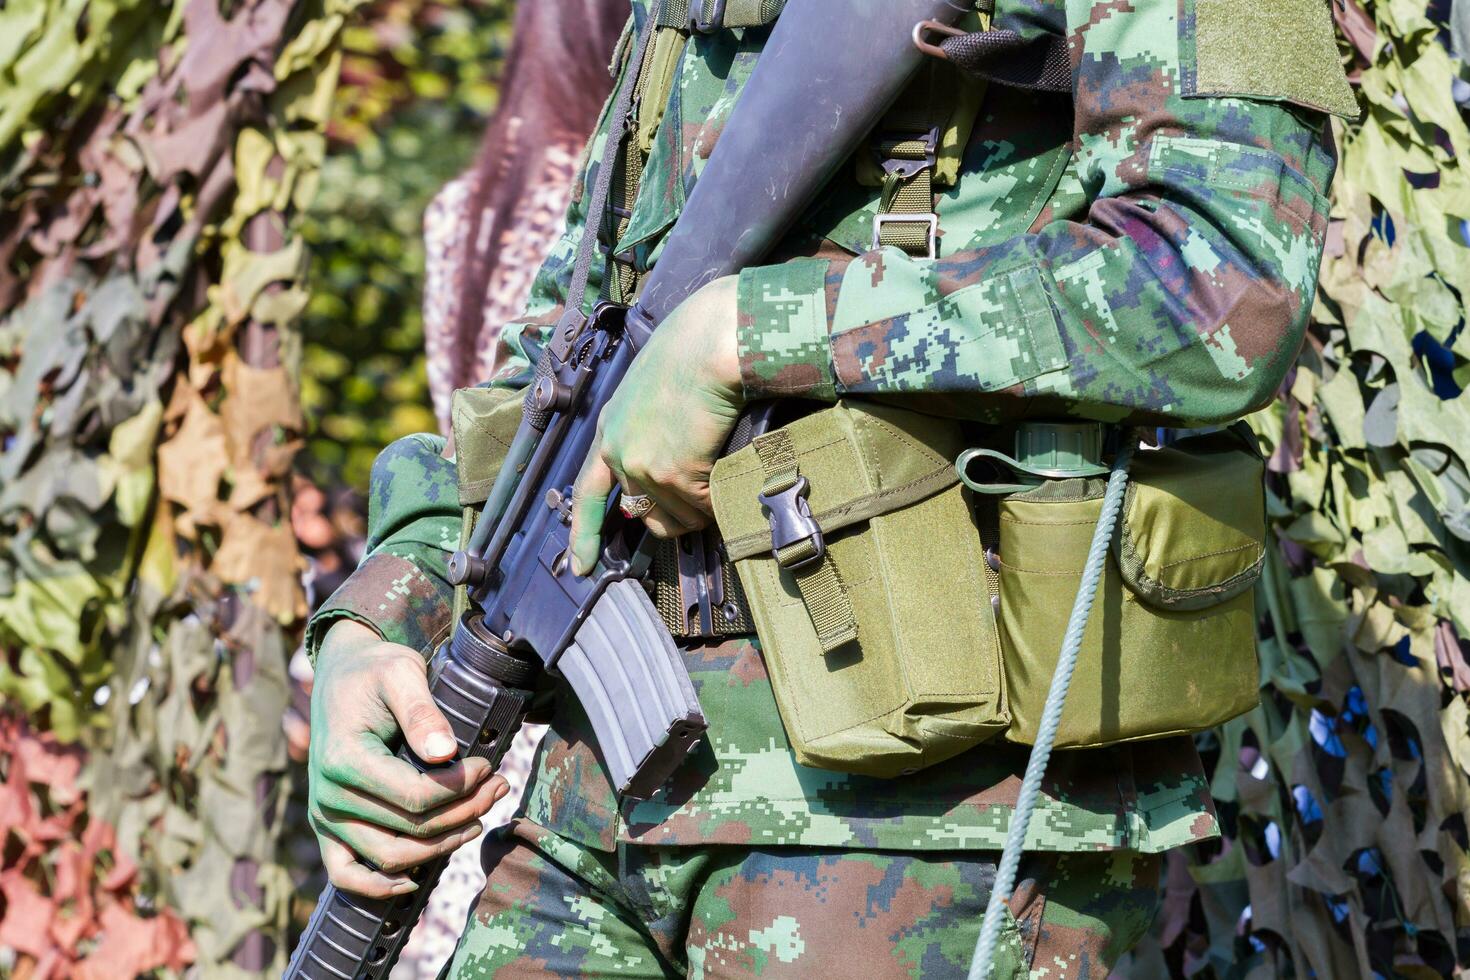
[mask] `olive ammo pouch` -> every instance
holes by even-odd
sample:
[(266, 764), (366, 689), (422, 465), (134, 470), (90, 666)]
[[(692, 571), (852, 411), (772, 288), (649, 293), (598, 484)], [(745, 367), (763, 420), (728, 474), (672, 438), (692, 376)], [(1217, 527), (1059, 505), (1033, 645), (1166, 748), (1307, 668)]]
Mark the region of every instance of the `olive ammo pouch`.
[[(960, 423), (875, 403), (842, 401), (762, 436), (717, 464), (711, 482), (716, 517), (748, 599), (788, 736), (802, 764), (878, 776), (896, 776), (936, 763), (996, 736), (1028, 744), (1033, 741), (1105, 489), (1103, 478), (1051, 479), (998, 494), (972, 492), (961, 483), (954, 462), (966, 443)], [(1093, 747), (1209, 728), (1254, 706), (1258, 687), (1253, 590), (1264, 556), (1263, 464), (1251, 440), (1235, 432), (1222, 432), (1137, 454), (1115, 546), (1089, 620), (1056, 748)]]

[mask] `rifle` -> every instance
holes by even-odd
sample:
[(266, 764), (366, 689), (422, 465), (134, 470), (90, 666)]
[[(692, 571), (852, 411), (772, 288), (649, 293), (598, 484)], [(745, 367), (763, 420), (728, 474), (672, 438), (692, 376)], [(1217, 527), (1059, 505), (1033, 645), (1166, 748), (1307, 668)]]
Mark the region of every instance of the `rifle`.
[[(588, 716), (612, 782), (622, 796), (645, 799), (665, 783), (707, 727), (681, 655), (643, 587), (654, 545), (641, 522), (625, 520), (610, 498), (601, 561), (587, 578), (569, 573), (570, 489), (595, 439), (598, 417), (652, 331), (679, 303), (703, 285), (761, 260), (901, 93), (923, 56), (910, 38), (917, 22), (952, 24), (974, 6), (966, 0), (789, 0), (715, 149), (632, 308), (600, 303), (589, 316), (580, 308), (615, 164), (610, 149), (589, 202), (588, 223), (563, 315), (540, 356), (519, 428), (469, 544), (450, 560), (450, 582), (468, 587), (474, 606), (430, 663), (430, 691), (454, 730), (462, 756), (479, 755), (498, 765), (520, 725), (542, 670), (565, 677)], [(447, 861), (444, 857), (413, 870), (419, 889), (396, 899), (371, 899), (326, 888), (285, 974), (301, 980), (380, 980), (388, 975)], [(655, 20), (649, 15), (616, 102), (611, 133), (623, 133), (641, 55)], [(404, 746), (398, 755), (423, 770), (430, 768)]]

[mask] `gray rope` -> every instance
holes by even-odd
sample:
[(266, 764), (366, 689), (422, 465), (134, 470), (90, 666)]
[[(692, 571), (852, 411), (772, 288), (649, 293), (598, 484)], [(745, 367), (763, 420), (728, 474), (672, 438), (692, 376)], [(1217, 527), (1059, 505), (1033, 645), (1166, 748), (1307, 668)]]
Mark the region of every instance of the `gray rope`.
[(1137, 440), (1130, 430), (1125, 437), (1112, 466), (1100, 516), (1095, 529), (1034, 744), (1023, 779), (967, 980), (989, 980), (1006, 904), (1014, 885), (1030, 822), (1055, 739), (1089, 615), (1103, 576), (1104, 565), (1125, 495), (1129, 468)]

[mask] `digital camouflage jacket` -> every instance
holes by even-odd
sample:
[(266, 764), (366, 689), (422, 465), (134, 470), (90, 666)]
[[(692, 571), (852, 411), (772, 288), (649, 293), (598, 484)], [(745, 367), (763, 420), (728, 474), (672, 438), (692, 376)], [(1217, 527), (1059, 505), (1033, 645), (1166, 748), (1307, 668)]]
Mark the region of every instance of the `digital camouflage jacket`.
[[(1329, 11), (1320, 0), (1244, 6), (1212, 0), (999, 0), (993, 26), (1066, 36), (1074, 70), (1072, 98), (990, 85), (960, 159), (958, 179), (938, 195), (939, 235), (936, 260), (871, 245), (880, 192), (844, 169), (770, 262), (741, 274), (738, 330), (744, 381), (750, 398), (870, 396), (985, 422), (1031, 414), (1183, 425), (1236, 419), (1269, 400), (1296, 356), (1313, 299), (1335, 160), (1325, 114), (1352, 106), (1336, 60)], [(801, 767), (791, 754), (756, 645), (739, 642), (688, 650), (689, 669), (710, 723), (709, 738), (663, 795), (618, 807), (573, 697), (561, 697), (523, 808), (532, 820), (586, 845), (747, 843), (900, 849), (1001, 847), (1027, 752), (1007, 745), (986, 745), (908, 778), (881, 780)], [(345, 615), (426, 653), (449, 629), (451, 594), (443, 567), (462, 530), (453, 470), (435, 437), (403, 439), (383, 453), (372, 476), (369, 557), (315, 617), (307, 640), (313, 652), (329, 622)], [(1198, 758), (1187, 738), (1054, 756), (1028, 843), (1037, 849), (1158, 851), (1214, 835), (1215, 823)], [(693, 34), (662, 28), (668, 90), (643, 99), (635, 130), (647, 154), (637, 196), (614, 251), (649, 269), (761, 53), (768, 26)], [(561, 314), (590, 187), (607, 146), (604, 112), (562, 238), (538, 275), (525, 321), (505, 328), (497, 384), (524, 385), (546, 332)], [(601, 290), (601, 275), (592, 275), (587, 303)]]

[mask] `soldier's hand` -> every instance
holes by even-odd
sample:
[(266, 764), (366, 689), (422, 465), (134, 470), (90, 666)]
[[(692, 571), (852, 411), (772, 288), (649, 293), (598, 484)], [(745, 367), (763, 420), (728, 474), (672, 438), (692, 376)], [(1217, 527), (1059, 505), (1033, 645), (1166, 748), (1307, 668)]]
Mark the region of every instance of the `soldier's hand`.
[(423, 775), (393, 754), (400, 732), (417, 755), (428, 762), (444, 762), (458, 751), (449, 725), (433, 703), (428, 690), (425, 663), (414, 649), (386, 642), (364, 625), (343, 619), (330, 628), (318, 656), (312, 697), (309, 761), (309, 818), (318, 838), (330, 880), (341, 889), (375, 898), (412, 892), (417, 886), (403, 871), (450, 852), (481, 833), (480, 818), (509, 790), (504, 780), (493, 774), (486, 760), (474, 758)]
[(655, 506), (643, 519), (654, 534), (670, 538), (705, 526), (710, 519), (709, 475), (745, 403), (736, 343), (737, 278), (717, 279), (688, 298), (661, 324), (638, 356), (599, 418), (599, 435), (575, 483), (572, 511), (572, 568), (579, 575), (591, 571), (599, 555), (603, 517), (609, 495), (616, 485), (627, 493), (648, 495)]

